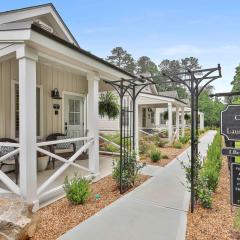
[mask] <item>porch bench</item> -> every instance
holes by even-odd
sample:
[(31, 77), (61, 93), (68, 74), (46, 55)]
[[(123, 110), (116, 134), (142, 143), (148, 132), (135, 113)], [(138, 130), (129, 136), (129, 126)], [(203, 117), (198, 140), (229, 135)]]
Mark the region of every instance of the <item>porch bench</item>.
[[(68, 143), (63, 143), (51, 145), (49, 147), (50, 152), (54, 154), (59, 154), (65, 157), (68, 157), (72, 155), (76, 152), (76, 144), (72, 142)], [(54, 141), (59, 140), (68, 139), (67, 135), (65, 134), (59, 133), (55, 133), (47, 136), (46, 141)], [(55, 158), (52, 158), (53, 170), (55, 166)]]

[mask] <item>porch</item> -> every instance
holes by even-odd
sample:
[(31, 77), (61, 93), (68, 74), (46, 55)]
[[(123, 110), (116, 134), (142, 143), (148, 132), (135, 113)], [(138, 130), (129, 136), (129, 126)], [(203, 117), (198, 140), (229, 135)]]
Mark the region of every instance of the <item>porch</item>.
[[(86, 58), (84, 66), (81, 60), (73, 62), (69, 56), (75, 52), (65, 46), (49, 51), (38, 46), (28, 46), (24, 44), (0, 44), (0, 140), (0, 164), (10, 160), (13, 166), (3, 166), (0, 170), (0, 192), (7, 191), (16, 193), (35, 205), (35, 209), (45, 202), (50, 200), (61, 192), (65, 176), (72, 176), (76, 174), (97, 180), (111, 171), (112, 160), (108, 158), (99, 158), (98, 119), (98, 95), (100, 91), (106, 91), (107, 86), (103, 83), (103, 79), (116, 79), (126, 76), (108, 67), (99, 66), (94, 68), (88, 67)], [(41, 172), (38, 165), (41, 158), (45, 158), (49, 165)], [(63, 50), (70, 51), (67, 55), (57, 55)], [(69, 156), (64, 156), (65, 151), (71, 151)], [(12, 169), (16, 173), (9, 173)], [(59, 138), (54, 135), (58, 134)]]

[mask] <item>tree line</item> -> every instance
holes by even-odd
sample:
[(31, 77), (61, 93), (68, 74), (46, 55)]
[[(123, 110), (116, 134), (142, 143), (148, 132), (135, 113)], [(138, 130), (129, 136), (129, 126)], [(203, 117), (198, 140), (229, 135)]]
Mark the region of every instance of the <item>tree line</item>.
[[(174, 90), (178, 92), (179, 99), (188, 99), (190, 98), (189, 94), (187, 90), (184, 86), (175, 83), (169, 84), (165, 84), (167, 79), (160, 73), (164, 72), (170, 75), (175, 75), (188, 69), (195, 70), (203, 68), (199, 63), (198, 58), (194, 57), (188, 57), (181, 59), (176, 59), (172, 60), (166, 59), (163, 60), (158, 64), (151, 60), (151, 58), (147, 56), (141, 56), (136, 61), (131, 54), (121, 47), (116, 47), (111, 50), (111, 55), (107, 56), (106, 60), (109, 62), (126, 71), (133, 74), (142, 74), (147, 72), (154, 76), (157, 83), (156, 85), (158, 92), (166, 91), (170, 91)], [(212, 99), (208, 96), (215, 90), (213, 86), (209, 85), (202, 93), (199, 98), (199, 110), (205, 114), (205, 126), (219, 126), (219, 112), (224, 108), (224, 104), (220, 100), (216, 99)], [(238, 91), (240, 91), (240, 65), (238, 71), (238, 76), (235, 81), (238, 82)]]

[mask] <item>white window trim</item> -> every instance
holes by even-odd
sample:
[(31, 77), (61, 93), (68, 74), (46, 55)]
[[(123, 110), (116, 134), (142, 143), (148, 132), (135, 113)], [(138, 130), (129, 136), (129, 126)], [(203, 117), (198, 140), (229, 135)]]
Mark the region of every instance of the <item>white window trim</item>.
[[(15, 115), (16, 111), (15, 100), (15, 85), (18, 84), (19, 86), (19, 82), (15, 80), (11, 80), (11, 138), (17, 140), (19, 139), (17, 137), (16, 139), (15, 122)], [(38, 87), (40, 90), (40, 136), (37, 136), (37, 139), (42, 139), (43, 137), (43, 101), (43, 86), (41, 85), (37, 85), (37, 89)]]
[(65, 111), (64, 107), (65, 109), (65, 104), (64, 99), (65, 101), (65, 95), (78, 96), (83, 98), (84, 100), (84, 133), (86, 133), (87, 125), (87, 96), (85, 94), (81, 94), (67, 91), (62, 91), (62, 131), (64, 134), (65, 130), (65, 122), (64, 120), (65, 116), (65, 112), (63, 111)]

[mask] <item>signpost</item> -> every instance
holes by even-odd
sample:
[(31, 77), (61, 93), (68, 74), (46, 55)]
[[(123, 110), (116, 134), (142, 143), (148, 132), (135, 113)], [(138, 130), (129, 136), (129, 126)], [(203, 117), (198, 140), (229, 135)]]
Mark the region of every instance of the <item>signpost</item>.
[(234, 206), (240, 206), (240, 164), (234, 163), (232, 163), (231, 168), (231, 204)]
[(227, 139), (228, 140), (237, 141), (235, 140), (240, 140), (240, 105), (228, 105), (226, 109), (225, 110), (221, 112), (221, 134), (225, 136)]
[(226, 147), (222, 149), (222, 155), (229, 156), (233, 157), (240, 156), (240, 149), (238, 148), (236, 148)]

